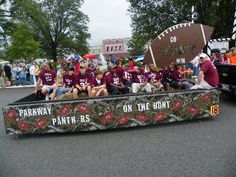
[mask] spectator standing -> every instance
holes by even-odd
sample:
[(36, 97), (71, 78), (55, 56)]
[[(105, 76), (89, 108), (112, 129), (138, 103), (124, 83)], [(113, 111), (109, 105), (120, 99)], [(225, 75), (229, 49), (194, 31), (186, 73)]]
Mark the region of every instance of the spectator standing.
[(6, 85), (11, 86), (12, 84), (12, 74), (10, 66), (7, 64), (4, 66), (4, 71), (6, 76), (8, 79), (8, 84)]
[[(18, 68), (17, 64), (13, 63), (12, 70), (13, 80), (16, 82), (17, 82), (17, 76)], [(16, 83), (16, 84), (17, 84), (18, 83)]]
[(19, 70), (19, 79), (20, 85), (24, 85), (22, 86), (27, 85), (26, 71), (26, 67), (22, 67), (24, 68), (20, 67)]
[(36, 64), (35, 67), (35, 74), (36, 82), (37, 82), (39, 77), (40, 69), (39, 65)]
[(37, 84), (36, 83), (35, 71), (35, 67), (33, 63), (32, 64), (31, 62), (29, 71), (30, 73), (30, 83), (33, 85)]
[(4, 72), (1, 64), (0, 65), (0, 88), (4, 89), (5, 85), (4, 81), (4, 77), (2, 76), (4, 76)]

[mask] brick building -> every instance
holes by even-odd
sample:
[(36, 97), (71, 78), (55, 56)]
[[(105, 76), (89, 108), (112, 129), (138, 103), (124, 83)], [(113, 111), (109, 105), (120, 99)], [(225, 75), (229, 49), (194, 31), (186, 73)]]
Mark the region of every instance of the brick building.
[(129, 56), (129, 52), (130, 48), (128, 46), (128, 40), (129, 42), (130, 38), (119, 38), (117, 39), (109, 39), (103, 40), (102, 45), (102, 52), (106, 57), (110, 55), (112, 55), (118, 57), (127, 57)]

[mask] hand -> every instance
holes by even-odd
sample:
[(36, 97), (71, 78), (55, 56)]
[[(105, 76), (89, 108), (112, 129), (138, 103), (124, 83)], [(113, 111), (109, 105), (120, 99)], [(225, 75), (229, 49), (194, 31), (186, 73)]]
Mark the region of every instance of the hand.
[(38, 91), (36, 88), (33, 93), (34, 94), (36, 95)]

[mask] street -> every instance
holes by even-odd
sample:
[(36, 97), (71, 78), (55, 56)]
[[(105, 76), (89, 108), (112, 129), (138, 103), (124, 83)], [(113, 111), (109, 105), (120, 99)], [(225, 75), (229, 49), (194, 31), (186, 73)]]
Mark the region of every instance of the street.
[[(1, 109), (0, 113), (0, 177), (62, 177), (66, 176), (71, 177), (75, 176), (84, 177), (154, 177), (158, 176), (163, 177), (236, 177), (236, 97), (228, 96), (221, 96), (221, 113), (217, 118), (211, 119), (192, 121), (140, 128), (136, 128), (71, 134), (56, 134), (20, 136), (17, 138), (5, 134), (4, 122)], [(0, 90), (0, 107), (13, 102), (27, 95), (34, 90), (31, 88), (23, 88), (19, 89), (10, 89)]]

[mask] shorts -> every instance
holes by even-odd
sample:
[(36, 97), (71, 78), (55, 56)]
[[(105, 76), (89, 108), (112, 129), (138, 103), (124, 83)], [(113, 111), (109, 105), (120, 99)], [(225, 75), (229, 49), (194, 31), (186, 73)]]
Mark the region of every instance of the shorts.
[(52, 85), (51, 86), (49, 85), (43, 85), (42, 90), (47, 90), (49, 92), (54, 89), (58, 87), (57, 86), (56, 84)]

